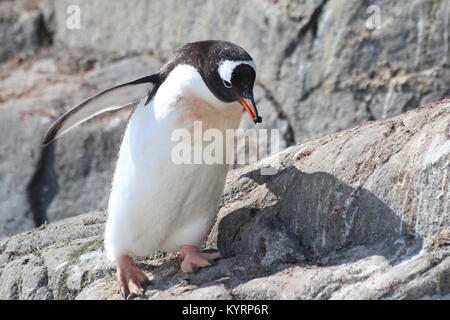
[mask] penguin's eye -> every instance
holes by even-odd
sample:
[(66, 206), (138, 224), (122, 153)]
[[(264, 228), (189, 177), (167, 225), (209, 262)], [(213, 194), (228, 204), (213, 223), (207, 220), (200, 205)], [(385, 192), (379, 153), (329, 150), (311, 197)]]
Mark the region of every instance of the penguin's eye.
[(223, 83), (225, 87), (229, 88), (233, 87), (232, 86), (231, 82), (224, 80), (223, 79)]

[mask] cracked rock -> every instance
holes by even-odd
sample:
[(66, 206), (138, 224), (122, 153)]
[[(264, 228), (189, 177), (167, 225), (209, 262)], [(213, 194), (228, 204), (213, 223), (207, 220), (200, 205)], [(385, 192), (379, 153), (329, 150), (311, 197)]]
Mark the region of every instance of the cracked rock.
[[(372, 122), (307, 143), (291, 147), (272, 158), (268, 158), (256, 164), (231, 171), (228, 176), (224, 198), (217, 220), (207, 240), (206, 247), (218, 247), (225, 256), (214, 266), (203, 269), (197, 274), (185, 274), (180, 271), (180, 257), (176, 254), (160, 255), (136, 260), (151, 281), (143, 299), (446, 299), (450, 293), (449, 271), (450, 261), (450, 213), (447, 206), (450, 200), (448, 173), (450, 166), (450, 142), (447, 131), (450, 125), (450, 99), (410, 111), (389, 120)], [(100, 211), (62, 220), (0, 241), (0, 299), (120, 299), (113, 266), (106, 260), (103, 245), (105, 213)], [(259, 169), (272, 166), (277, 172), (271, 176), (262, 176)]]

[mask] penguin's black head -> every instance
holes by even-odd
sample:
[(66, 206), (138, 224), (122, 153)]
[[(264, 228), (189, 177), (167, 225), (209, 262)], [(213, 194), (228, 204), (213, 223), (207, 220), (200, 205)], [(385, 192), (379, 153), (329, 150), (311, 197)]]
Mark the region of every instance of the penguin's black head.
[(255, 123), (261, 122), (262, 118), (259, 116), (253, 96), (253, 90), (256, 74), (256, 67), (254, 62), (250, 55), (242, 48), (230, 42), (210, 40), (190, 43), (179, 49), (177, 63), (188, 63), (196, 67), (208, 88), (214, 95), (219, 100), (226, 103), (239, 102), (245, 109)]
[(210, 67), (212, 74), (208, 85), (215, 96), (221, 100), (227, 102), (240, 102), (255, 123), (261, 122), (262, 118), (259, 116), (253, 96), (253, 88), (256, 76), (256, 67), (254, 62), (250, 55), (242, 48), (234, 44), (227, 42), (222, 42), (216, 54), (212, 55), (212, 59)]
[(259, 116), (253, 96), (253, 87), (255, 80), (255, 65), (252, 60), (220, 60), (217, 71), (220, 79), (215, 79), (212, 85), (212, 92), (220, 99), (227, 102), (239, 101), (242, 105), (255, 123), (261, 122), (262, 118)]

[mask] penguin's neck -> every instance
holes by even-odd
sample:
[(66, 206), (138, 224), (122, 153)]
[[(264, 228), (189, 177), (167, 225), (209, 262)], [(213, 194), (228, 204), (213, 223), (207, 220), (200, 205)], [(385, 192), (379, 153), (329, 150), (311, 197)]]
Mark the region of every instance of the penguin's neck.
[(169, 75), (158, 90), (153, 100), (153, 106), (155, 114), (155, 118), (161, 120), (173, 120), (173, 129), (180, 128), (192, 129), (195, 121), (200, 121), (202, 125), (203, 130), (212, 129), (220, 129), (223, 133), (227, 129), (236, 129), (239, 125), (242, 113), (242, 107), (237, 103), (225, 103), (217, 99), (210, 91), (204, 82), (201, 76), (195, 68), (189, 65), (178, 65)]

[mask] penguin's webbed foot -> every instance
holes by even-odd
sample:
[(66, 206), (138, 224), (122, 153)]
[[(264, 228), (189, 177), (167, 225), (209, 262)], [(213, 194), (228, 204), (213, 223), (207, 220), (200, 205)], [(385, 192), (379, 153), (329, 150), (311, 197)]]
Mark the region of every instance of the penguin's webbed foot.
[(205, 267), (211, 266), (215, 264), (215, 260), (221, 258), (221, 254), (217, 251), (213, 252), (200, 252), (198, 248), (194, 246), (188, 245), (180, 246), (180, 251), (182, 255), (183, 259), (181, 266), (181, 270), (186, 273), (194, 273), (198, 272), (200, 268)]
[(121, 257), (117, 261), (117, 278), (120, 286), (120, 290), (123, 297), (127, 299), (133, 296), (144, 296), (144, 286), (150, 282), (144, 272), (138, 268), (133, 260), (128, 256), (126, 255)]

